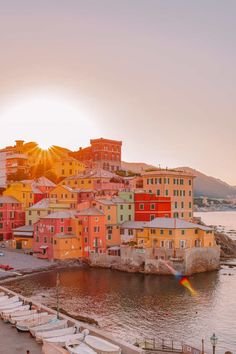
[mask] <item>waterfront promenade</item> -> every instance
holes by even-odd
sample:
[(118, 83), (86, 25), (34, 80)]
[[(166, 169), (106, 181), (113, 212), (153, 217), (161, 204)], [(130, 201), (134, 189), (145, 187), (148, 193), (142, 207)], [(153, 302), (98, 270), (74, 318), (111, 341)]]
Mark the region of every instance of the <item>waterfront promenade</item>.
[(0, 353), (5, 354), (26, 354), (27, 350), (29, 350), (31, 354), (39, 354), (43, 351), (41, 345), (37, 344), (35, 340), (28, 334), (30, 333), (19, 333), (14, 329), (12, 328), (10, 324), (5, 324), (1, 319), (0, 322)]

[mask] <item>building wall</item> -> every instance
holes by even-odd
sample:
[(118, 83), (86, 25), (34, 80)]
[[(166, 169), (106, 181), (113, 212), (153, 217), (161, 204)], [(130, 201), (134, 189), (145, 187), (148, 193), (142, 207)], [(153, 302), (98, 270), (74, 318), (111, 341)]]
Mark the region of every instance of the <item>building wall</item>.
[(90, 140), (92, 156), (94, 167), (98, 167), (102, 168), (106, 170), (115, 171), (119, 170), (121, 167), (121, 150), (122, 142), (108, 139), (104, 139), (102, 138), (100, 139), (96, 139)]
[(77, 193), (73, 191), (70, 191), (65, 188), (61, 185), (57, 185), (49, 194), (49, 198), (51, 203), (55, 203), (66, 204), (72, 209), (76, 209), (78, 203), (77, 200)]
[(82, 257), (82, 251), (81, 238), (79, 237), (67, 237), (65, 238), (55, 237), (56, 245), (54, 242), (53, 247), (53, 255), (54, 259), (60, 260), (73, 259), (77, 259)]
[(27, 238), (23, 236), (14, 236), (14, 239), (12, 241), (12, 247), (16, 249), (17, 247), (17, 242), (21, 242), (22, 244), (22, 249), (26, 249), (28, 250), (33, 248), (33, 238), (27, 237)]
[(191, 221), (193, 217), (193, 182), (194, 176), (183, 173), (177, 171), (167, 170), (158, 170), (143, 174), (143, 186), (146, 191), (154, 194), (161, 197), (170, 197), (171, 201), (172, 217), (176, 217)]
[(55, 173), (57, 177), (67, 177), (71, 176), (76, 175), (84, 171), (85, 171), (85, 165), (81, 162), (75, 159), (71, 158), (72, 159), (63, 159), (59, 161), (55, 161), (53, 164), (52, 171), (53, 172)]
[(135, 218), (134, 216), (135, 221), (149, 221), (157, 217), (171, 217), (171, 198), (169, 197), (158, 197), (153, 194), (147, 193), (136, 193), (134, 194), (135, 204)]
[(134, 204), (132, 203), (127, 202), (123, 203), (117, 203), (117, 224), (118, 224), (122, 223), (126, 221), (130, 221), (134, 220)]
[(24, 209), (28, 208), (34, 204), (34, 193), (32, 192), (32, 188), (30, 184), (26, 184), (19, 182), (13, 182), (3, 193), (3, 195), (10, 196), (14, 197), (22, 203), (23, 209)]
[(12, 239), (12, 231), (13, 229), (24, 225), (25, 223), (25, 214), (22, 209), (22, 205), (20, 203), (18, 204), (5, 203), (3, 204), (0, 203), (0, 240), (7, 240)]

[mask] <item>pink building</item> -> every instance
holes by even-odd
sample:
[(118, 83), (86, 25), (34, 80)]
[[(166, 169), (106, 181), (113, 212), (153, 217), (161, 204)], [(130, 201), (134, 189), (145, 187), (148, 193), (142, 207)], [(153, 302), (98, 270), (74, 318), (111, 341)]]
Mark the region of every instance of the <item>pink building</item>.
[(12, 239), (12, 230), (25, 224), (25, 214), (22, 207), (22, 203), (20, 202), (16, 199), (12, 197), (8, 196), (3, 196), (1, 197), (0, 198), (0, 241)]
[(106, 237), (105, 216), (103, 212), (93, 207), (92, 207), (85, 210), (78, 212), (75, 219), (78, 219), (78, 227), (77, 231), (82, 237), (82, 257), (88, 257), (90, 253), (101, 253), (106, 252)]
[(34, 238), (33, 247), (34, 253), (38, 254), (38, 258), (42, 258), (51, 260), (54, 259), (53, 249), (53, 245), (57, 242), (55, 237), (59, 235), (68, 235), (73, 234), (73, 224), (72, 219), (75, 214), (75, 211), (59, 211), (42, 218), (34, 224)]

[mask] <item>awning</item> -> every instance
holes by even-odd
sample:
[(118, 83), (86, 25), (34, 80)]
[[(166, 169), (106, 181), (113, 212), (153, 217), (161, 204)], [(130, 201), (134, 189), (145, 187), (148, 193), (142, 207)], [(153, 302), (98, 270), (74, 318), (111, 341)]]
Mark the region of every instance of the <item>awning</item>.
[(44, 245), (40, 246), (40, 249), (47, 249), (49, 247), (47, 245)]
[(110, 251), (111, 250), (112, 251), (116, 251), (120, 250), (120, 247), (118, 246), (113, 246), (107, 249)]

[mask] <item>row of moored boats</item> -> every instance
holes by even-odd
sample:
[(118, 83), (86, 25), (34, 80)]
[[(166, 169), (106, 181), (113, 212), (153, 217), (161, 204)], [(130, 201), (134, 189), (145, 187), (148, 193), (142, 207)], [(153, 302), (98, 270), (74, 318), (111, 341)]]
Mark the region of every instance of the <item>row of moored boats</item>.
[(87, 329), (80, 330), (80, 328), (75, 325), (70, 325), (68, 320), (57, 318), (56, 314), (51, 314), (45, 311), (35, 308), (28, 304), (24, 304), (22, 300), (17, 296), (10, 296), (4, 292), (0, 292), (0, 314), (2, 319), (5, 323), (9, 323), (19, 331), (22, 332), (30, 332), (37, 342), (43, 344), (42, 352), (46, 354), (64, 354), (68, 353), (73, 354), (121, 354), (121, 350), (120, 347), (101, 338), (89, 334), (89, 330)]

